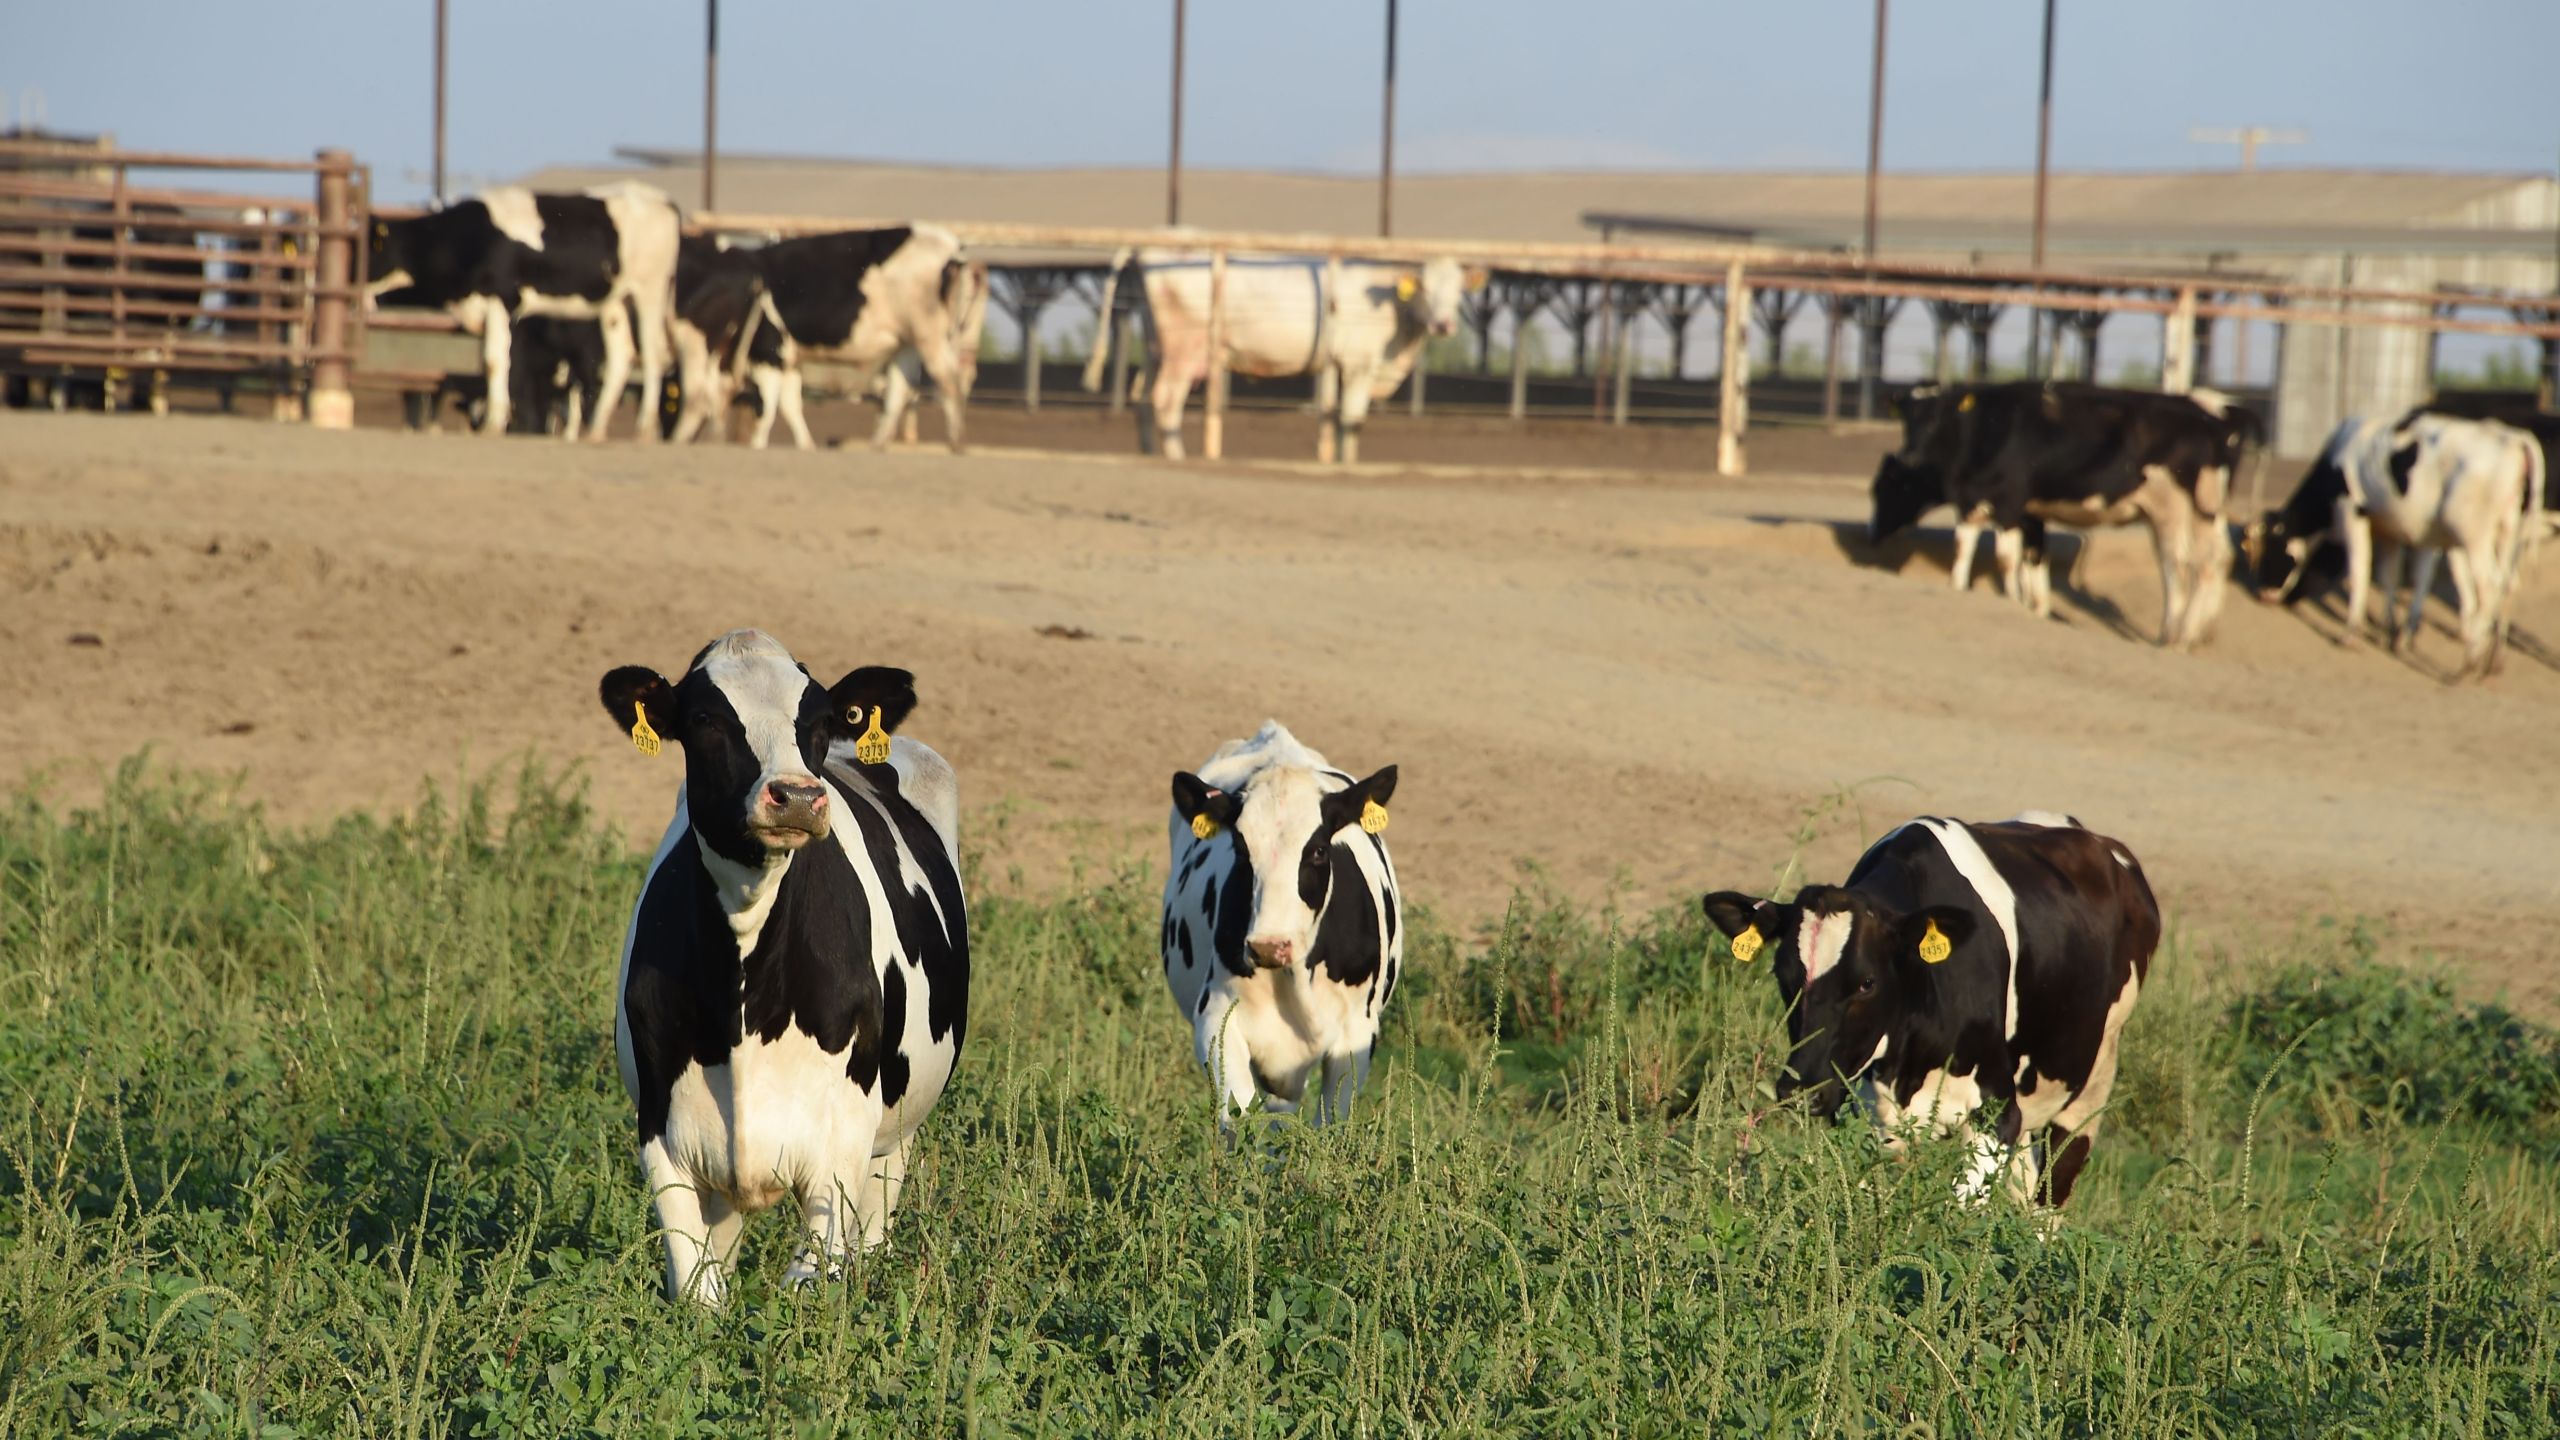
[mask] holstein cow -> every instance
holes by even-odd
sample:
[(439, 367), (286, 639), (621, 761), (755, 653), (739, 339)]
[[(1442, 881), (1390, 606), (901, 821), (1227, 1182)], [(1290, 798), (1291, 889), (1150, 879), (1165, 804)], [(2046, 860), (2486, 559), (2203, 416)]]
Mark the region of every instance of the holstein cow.
[(662, 193), (627, 181), (580, 194), (537, 193), (517, 187), (497, 187), (443, 210), (405, 220), (374, 220), (367, 269), (367, 300), (442, 308), (481, 340), (488, 401), (483, 431), (502, 434), (509, 428), (511, 331), (518, 317), (542, 315), (594, 320), (601, 326), (604, 348), (603, 396), (589, 427), (588, 439), (603, 440), (629, 374), (636, 340), (642, 385), (640, 439), (654, 440), (660, 385), (667, 361), (680, 228), (678, 212)]
[(2261, 599), (2290, 600), (2317, 546), (2335, 540), (2346, 552), (2348, 636), (2360, 641), (2367, 621), (2370, 574), (2378, 562), (2385, 570), (2385, 621), (2396, 597), (2401, 549), (2414, 551), (2415, 575), (2406, 622), (2392, 632), (2395, 651), (2415, 640), (2439, 555), (2448, 558), (2457, 593), (2465, 675), (2490, 673), (2497, 665), (2522, 567), (2539, 538), (2547, 488), (2543, 450), (2532, 436), (2505, 424), (2418, 412), (2397, 420), (2351, 419), (2342, 423), (2286, 504), (2250, 525), (2246, 541)]
[[(1435, 258), (1418, 267), (1299, 258), (1230, 260), (1225, 279), (1225, 365), (1234, 373), (1258, 377), (1312, 374), (1322, 420), (1317, 449), (1319, 461), (1357, 462), (1360, 431), (1373, 400), (1390, 396), (1411, 372), (1428, 338), (1456, 333), (1463, 294), (1483, 283), (1449, 258)], [(1189, 391), (1210, 373), (1211, 261), (1195, 252), (1123, 251), (1114, 257), (1099, 313), (1110, 316), (1121, 270), (1135, 268), (1152, 346), (1151, 408), (1160, 454), (1183, 459), (1182, 417)], [(1082, 377), (1085, 390), (1098, 390), (1108, 355), (1110, 325), (1097, 326), (1095, 348)]]
[(1871, 542), (1880, 543), (1942, 501), (1955, 507), (1961, 524), (1994, 528), (2005, 590), (2040, 615), (2050, 614), (2050, 580), (2043, 554), (2021, 554), (2030, 519), (2088, 527), (2143, 522), (2150, 528), (2163, 580), (2162, 644), (2184, 650), (2203, 640), (2220, 608), (2231, 553), (2221, 514), (2235, 473), (2262, 429), (2255, 415), (2209, 391), (2183, 397), (2064, 383), (2018, 382), (1945, 392), (1921, 411), (1918, 433), (1881, 462), (1872, 486)]
[(1398, 887), (1382, 834), (1398, 772), (1391, 764), (1358, 781), (1307, 747), (1276, 721), (1267, 721), (1252, 738), (1227, 742), (1197, 771), (1173, 776), (1169, 877), (1164, 896), (1162, 940), (1166, 979), (1182, 1015), (1193, 1026), (1196, 1056), (1218, 1086), (1224, 1125), (1259, 1099), (1272, 1111), (1295, 1111), (1313, 1086), (1312, 1115), (1319, 1122), (1341, 1115), (1366, 1075), (1380, 1020), (1399, 978), (1403, 938)]
[[(744, 359), (746, 377), (756, 391), (759, 413), (750, 443), (753, 448), (766, 448), (777, 417), (789, 427), (796, 449), (813, 449), (814, 442), (805, 419), (803, 378), (796, 362), (786, 367), (782, 329), (767, 300), (767, 322), (755, 329)], [(961, 402), (973, 391), (988, 296), (988, 274), (984, 262), (966, 260), (949, 280), (945, 297)], [(883, 412), (874, 432), (874, 446), (883, 445), (903, 428), (912, 432), (915, 403), (924, 377), (918, 350), (908, 345), (881, 369), (872, 387), (881, 397)]]
[[(681, 241), (676, 275), (673, 332), (679, 400), (671, 438), (678, 443), (690, 442), (707, 425), (716, 427), (725, 413), (766, 315), (762, 274), (752, 251), (729, 249), (712, 237), (687, 235)], [(778, 344), (778, 335), (763, 337)]]
[[(799, 449), (814, 445), (800, 416), (803, 359), (844, 364), (867, 386), (903, 350), (912, 349), (938, 390), (952, 451), (965, 448), (964, 408), (969, 375), (974, 373), (974, 344), (965, 363), (957, 342), (958, 318), (970, 310), (970, 270), (954, 234), (939, 227), (922, 224), (785, 239), (750, 251), (766, 289), (762, 321), (777, 333), (768, 341), (761, 326), (749, 351), (748, 371), (765, 402), (754, 445), (762, 449), (777, 413), (790, 422)], [(871, 443), (884, 448), (897, 425), (897, 414), (884, 414)]]
[(771, 636), (745, 629), (712, 641), (673, 685), (645, 666), (618, 667), (601, 680), (603, 705), (645, 754), (669, 738), (684, 748), (685, 774), (671, 821), (653, 859), (625, 941), (615, 1013), (620, 1073), (637, 1109), (639, 1156), (668, 1250), (667, 1294), (720, 1304), (744, 1216), (796, 1194), (806, 1226), (806, 1244), (785, 1273), (795, 1283), (833, 1272), (848, 1249), (882, 1243), (900, 1194), (913, 1136), (953, 1073), (964, 1036), (970, 973), (967, 925), (957, 866), (957, 790), (951, 769), (936, 752), (893, 731), (916, 701), (907, 671), (864, 666), (825, 689)]
[[(1842, 886), (1808, 885), (1785, 905), (1730, 890), (1704, 895), (1702, 908), (1742, 962), (1766, 954), (1786, 1005), (1791, 1051), (1777, 1094), (1811, 1091), (1814, 1112), (1829, 1118), (1852, 1086), (1873, 1123), (1898, 1150), (1910, 1131), (1972, 1134), (1975, 1159), (1959, 1193), (1978, 1198), (2003, 1175), (2013, 1195), (2063, 1205), (2085, 1163), (2116, 1076), (2121, 1031), (2138, 997), (2161, 933), (2160, 913), (2140, 867), (2127, 847), (2050, 811), (1988, 825), (1922, 816), (1885, 835), (1860, 858)], [(1974, 1113), (1995, 1100), (2004, 1107), (1989, 1134), (1973, 1131)], [(2047, 1129), (2063, 1132), (2054, 1149)]]

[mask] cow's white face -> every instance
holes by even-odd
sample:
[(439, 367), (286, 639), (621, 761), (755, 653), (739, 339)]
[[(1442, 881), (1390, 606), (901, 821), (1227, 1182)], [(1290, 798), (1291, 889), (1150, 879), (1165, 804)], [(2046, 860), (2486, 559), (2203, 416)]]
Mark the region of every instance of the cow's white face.
[(672, 686), (646, 667), (622, 667), (606, 675), (601, 690), (606, 709), (639, 739), (638, 722), (684, 748), (687, 809), (694, 832), (707, 849), (737, 863), (756, 865), (829, 836), (833, 820), (834, 800), (820, 773), (833, 741), (860, 735), (877, 709), (885, 735), (914, 705), (911, 674), (872, 666), (856, 670), (831, 689), (822, 688), (779, 642), (760, 631), (741, 629), (706, 645), (680, 682)]
[(1280, 765), (1259, 772), (1240, 795), (1212, 790), (1190, 773), (1176, 774), (1173, 787), (1175, 806), (1188, 820), (1202, 816), (1233, 832), (1233, 842), (1241, 847), (1252, 878), (1252, 918), (1244, 940), (1247, 954), (1259, 968), (1284, 968), (1306, 962), (1313, 951), (1319, 919), (1334, 889), (1336, 837), (1358, 826), (1369, 803), (1385, 806), (1395, 787), (1396, 767), (1390, 765), (1340, 790), (1326, 792), (1315, 770)]
[(1415, 320), (1433, 336), (1455, 335), (1459, 326), (1463, 297), (1469, 287), (1467, 274), (1455, 260), (1443, 257), (1426, 262), (1422, 268), (1414, 294), (1407, 302)]

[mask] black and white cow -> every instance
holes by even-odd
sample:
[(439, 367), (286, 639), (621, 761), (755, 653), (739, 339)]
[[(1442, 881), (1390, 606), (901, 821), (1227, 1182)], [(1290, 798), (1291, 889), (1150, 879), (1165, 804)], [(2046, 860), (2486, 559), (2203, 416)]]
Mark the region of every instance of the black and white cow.
[[(789, 428), (797, 449), (815, 448), (805, 416), (803, 379), (796, 360), (786, 369), (782, 329), (768, 298), (765, 323), (753, 329), (745, 354), (745, 372), (757, 398), (759, 413), (750, 442), (752, 448), (765, 449), (777, 419)], [(963, 402), (974, 389), (989, 291), (988, 271), (983, 261), (965, 261), (946, 287), (946, 306)], [(882, 368), (870, 387), (881, 399), (883, 413), (875, 429), (875, 445), (895, 436), (914, 439), (915, 403), (927, 378), (916, 349), (907, 346)]]
[(544, 315), (593, 320), (601, 326), (605, 356), (601, 402), (592, 418), (587, 438), (603, 440), (631, 369), (636, 338), (642, 389), (640, 439), (654, 440), (661, 380), (666, 367), (681, 223), (676, 208), (662, 193), (627, 181), (580, 194), (537, 193), (517, 187), (498, 187), (437, 212), (397, 221), (376, 218), (372, 225), (366, 276), (367, 300), (444, 309), (481, 340), (487, 392), (486, 433), (505, 433), (509, 427), (512, 327), (518, 317)]
[(675, 290), (674, 339), (681, 403), (671, 439), (684, 444), (721, 419), (745, 370), (747, 352), (756, 343), (765, 312), (761, 272), (752, 252), (729, 249), (712, 237), (688, 235), (681, 241)]
[(949, 765), (927, 746), (889, 735), (915, 704), (907, 671), (867, 666), (824, 688), (771, 636), (743, 629), (711, 642), (673, 685), (648, 667), (619, 667), (602, 678), (603, 705), (646, 754), (668, 739), (684, 747), (685, 778), (626, 935), (616, 1009), (620, 1073), (638, 1111), (639, 1158), (668, 1247), (667, 1294), (720, 1304), (743, 1217), (796, 1194), (806, 1225), (806, 1245), (786, 1272), (796, 1282), (832, 1272), (849, 1249), (882, 1244), (900, 1193), (914, 1134), (953, 1074), (964, 1038), (970, 973), (967, 924), (958, 871), (956, 783)]
[(1340, 1116), (1365, 1078), (1382, 1014), (1399, 980), (1403, 942), (1400, 895), (1382, 832), (1398, 774), (1391, 764), (1360, 780), (1334, 767), (1274, 720), (1252, 737), (1223, 744), (1199, 771), (1175, 773), (1161, 944), (1167, 983), (1194, 1035), (1196, 1056), (1218, 1087), (1224, 1124), (1259, 1100), (1271, 1111), (1293, 1111), (1312, 1097), (1312, 1116), (1318, 1123)]
[[(1742, 961), (1766, 953), (1787, 1007), (1791, 1054), (1777, 1094), (1810, 1091), (1815, 1112), (1830, 1117), (1853, 1085), (1872, 1120), (1896, 1149), (1914, 1127), (1941, 1136), (1972, 1132), (1976, 1160), (1960, 1192), (1975, 1198), (2004, 1174), (2014, 1195), (2064, 1204), (2086, 1160), (2116, 1076), (2121, 1032), (2142, 988), (2162, 931), (2158, 908), (2138, 863), (2125, 846), (2050, 811), (1985, 825), (1924, 816), (1897, 828), (1867, 850), (1842, 886), (1807, 885), (1785, 905), (1729, 890), (1705, 895), (1702, 908)], [(1993, 1100), (2003, 1107), (1991, 1133), (1973, 1132), (1972, 1117)], [(2059, 1149), (2050, 1147), (2049, 1127), (2062, 1131)]]
[(2396, 598), (2402, 554), (2414, 559), (2414, 578), (2406, 622), (2391, 632), (2395, 651), (2415, 642), (2439, 557), (2448, 561), (2456, 587), (2466, 676), (2495, 670), (2524, 566), (2540, 540), (2547, 485), (2543, 448), (2531, 434), (2503, 423), (2416, 411), (2396, 419), (2350, 419), (2342, 422), (2286, 503), (2250, 524), (2245, 541), (2261, 599), (2290, 601), (2315, 552), (2332, 541), (2345, 551), (2349, 642), (2362, 640), (2374, 568), (2385, 570), (2385, 622)]
[[(964, 408), (969, 386), (956, 337), (969, 304), (969, 271), (956, 236), (940, 227), (923, 224), (782, 239), (751, 251), (766, 292), (765, 322), (779, 327), (779, 342), (768, 352), (751, 350), (752, 364), (769, 366), (775, 381), (765, 391), (765, 417), (754, 443), (761, 448), (776, 413), (793, 425), (795, 442), (805, 450), (813, 445), (799, 412), (803, 359), (841, 364), (856, 372), (858, 393), (904, 350), (912, 350), (937, 389), (952, 451), (965, 448)], [(894, 410), (884, 414), (872, 437), (874, 448), (886, 447), (899, 419)]]
[(2185, 650), (2205, 639), (2221, 605), (2230, 559), (2229, 535), (2221, 517), (2233, 476), (2263, 432), (2257, 416), (2209, 390), (2181, 396), (2068, 383), (2016, 382), (1939, 391), (1915, 414), (1903, 449), (1884, 457), (1873, 482), (1870, 542), (1879, 544), (1940, 503), (1952, 504), (1959, 517), (1961, 547), (1971, 551), (1964, 526), (1993, 528), (2006, 591), (2040, 615), (2050, 614), (2050, 580), (2042, 553), (2022, 554), (2031, 520), (2090, 527), (2144, 522), (2151, 531), (2164, 587), (2161, 644)]

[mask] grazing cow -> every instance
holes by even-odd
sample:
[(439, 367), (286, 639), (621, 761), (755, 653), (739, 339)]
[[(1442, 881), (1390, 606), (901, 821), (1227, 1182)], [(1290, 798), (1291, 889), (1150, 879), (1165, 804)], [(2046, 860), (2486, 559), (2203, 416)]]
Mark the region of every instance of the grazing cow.
[[(753, 444), (763, 447), (777, 412), (790, 421), (799, 448), (813, 448), (799, 410), (802, 359), (845, 364), (866, 385), (904, 350), (912, 349), (937, 388), (953, 453), (965, 448), (963, 409), (968, 388), (958, 344), (959, 318), (969, 312), (969, 268), (955, 236), (938, 226), (916, 225), (815, 235), (778, 241), (750, 252), (766, 289), (761, 322), (748, 349), (748, 374), (756, 381), (765, 412)], [(874, 448), (886, 447), (899, 416), (885, 413), (873, 436)], [(974, 373), (974, 344), (965, 370)], [(765, 325), (776, 331), (770, 343), (764, 337)]]
[(1185, 1020), (1193, 1026), (1196, 1056), (1218, 1086), (1224, 1125), (1259, 1099), (1272, 1111), (1296, 1110), (1316, 1080), (1312, 1115), (1319, 1123), (1341, 1115), (1366, 1075), (1380, 1020), (1399, 978), (1403, 938), (1398, 887), (1382, 833), (1398, 773), (1392, 764), (1356, 781), (1268, 719), (1255, 736), (1222, 745), (1199, 772), (1173, 775), (1169, 877), (1164, 896), (1162, 944), (1167, 982)]
[(2088, 527), (2143, 522), (2150, 527), (2163, 579), (2162, 645), (2186, 650), (2203, 640), (2219, 610), (2229, 563), (2229, 539), (2220, 515), (2234, 474), (2261, 432), (2257, 416), (2210, 391), (2178, 396), (2065, 383), (2018, 382), (1945, 391), (1918, 409), (1918, 437), (1882, 460), (1872, 486), (1871, 542), (1881, 543), (1941, 501), (1954, 505), (1961, 524), (1995, 528), (2005, 590), (2040, 615), (2050, 614), (2050, 584), (2043, 555), (2019, 555), (2029, 519)]
[(588, 439), (604, 439), (632, 365), (635, 334), (641, 373), (640, 439), (654, 440), (661, 381), (668, 362), (669, 330), (680, 235), (679, 213), (662, 193), (628, 181), (578, 194), (537, 193), (517, 187), (499, 187), (436, 212), (401, 221), (374, 220), (367, 266), (367, 303), (388, 300), (444, 309), (481, 338), (488, 403), (483, 429), (492, 434), (509, 429), (512, 325), (519, 317), (545, 315), (593, 320), (600, 324), (604, 349), (603, 396), (589, 427)]
[(951, 768), (931, 748), (890, 735), (916, 701), (907, 671), (864, 666), (825, 689), (771, 636), (743, 629), (707, 644), (674, 685), (646, 666), (617, 667), (601, 681), (603, 705), (646, 754), (670, 738), (684, 748), (684, 776), (673, 816), (651, 864), (625, 941), (616, 1009), (619, 1070), (637, 1110), (640, 1162), (668, 1248), (667, 1294), (720, 1304), (743, 1217), (796, 1193), (806, 1227), (806, 1245), (785, 1272), (796, 1283), (833, 1273), (848, 1249), (882, 1244), (900, 1193), (913, 1136), (954, 1072), (966, 1027), (969, 939), (957, 863), (957, 790)]
[[(1949, 498), (1944, 492), (1942, 473), (1917, 469), (1917, 458), (1938, 421), (1938, 406), (1956, 403), (1965, 388), (1926, 383), (1914, 385), (1893, 403), (1903, 423), (1903, 448), (1880, 465), (1876, 484), (1879, 518), (1871, 524), (1871, 532), (1884, 523), (1880, 516), (1886, 504), (1882, 489), (1889, 484), (1911, 488), (1899, 505), (1919, 504), (1921, 509), (1911, 512), (1912, 520)], [(1994, 537), (1995, 551), (2002, 559), (2004, 583), (2017, 576), (2012, 595), (2040, 616), (2050, 614), (2050, 578), (2045, 562), (2047, 538), (2044, 521), (2030, 514), (2017, 532), (2000, 531)], [(1953, 588), (1961, 593), (1969, 589), (1985, 518), (1959, 513), (1950, 573)], [(1925, 493), (1932, 482), (1940, 487), (1933, 496)], [(1885, 473), (1889, 466), (1895, 478), (1888, 483)]]
[(2415, 575), (2406, 622), (2392, 632), (2395, 651), (2415, 641), (2439, 556), (2448, 557), (2457, 593), (2464, 663), (2459, 675), (2489, 674), (2497, 665), (2523, 564), (2539, 539), (2547, 489), (2543, 449), (2529, 434), (2504, 424), (2415, 412), (2396, 421), (2355, 418), (2342, 423), (2287, 502), (2248, 526), (2246, 548), (2262, 600), (2290, 600), (2317, 547), (2333, 540), (2345, 550), (2348, 638), (2360, 642), (2367, 620), (2370, 575), (2376, 562), (2385, 566), (2385, 620), (2396, 599), (2401, 549), (2414, 552)]
[[(1322, 421), (1317, 448), (1319, 462), (1357, 462), (1360, 431), (1373, 400), (1389, 397), (1411, 372), (1428, 338), (1455, 334), (1463, 295), (1484, 282), (1449, 258), (1435, 258), (1418, 267), (1296, 258), (1230, 260), (1225, 281), (1224, 364), (1234, 373), (1258, 377), (1313, 374)], [(1207, 378), (1210, 368), (1211, 261), (1193, 252), (1124, 251), (1113, 258), (1099, 313), (1110, 316), (1121, 271), (1135, 264), (1152, 348), (1151, 410), (1160, 452), (1169, 459), (1183, 459), (1182, 416), (1191, 387)], [(1112, 326), (1098, 325), (1094, 351), (1082, 376), (1086, 391), (1100, 388)]]
[[(765, 448), (777, 417), (790, 427), (796, 449), (812, 449), (815, 445), (805, 420), (802, 377), (798, 365), (784, 366), (782, 329), (769, 308), (766, 322), (753, 331), (752, 344), (745, 352), (745, 369), (758, 397), (759, 417), (750, 442), (753, 448)], [(951, 279), (945, 296), (961, 399), (965, 401), (974, 388), (988, 295), (988, 273), (983, 261), (966, 261)], [(882, 445), (902, 428), (912, 430), (914, 406), (925, 377), (917, 351), (910, 345), (883, 367), (873, 388), (882, 396), (883, 414), (875, 430), (874, 445)]]
[[(1703, 910), (1744, 962), (1766, 952), (1788, 1011), (1791, 1057), (1776, 1086), (1780, 1098), (1809, 1090), (1816, 1114), (1831, 1117), (1853, 1085), (1871, 1120), (1896, 1149), (1915, 1125), (1941, 1137), (1965, 1129), (1987, 1100), (2004, 1104), (1992, 1133), (1974, 1133), (1975, 1161), (1959, 1194), (1977, 1198), (2004, 1172), (2013, 1195), (2065, 1204), (2085, 1162), (2115, 1080), (2122, 1028), (2142, 988), (2162, 930), (2158, 908), (2139, 865), (2127, 848), (2063, 815), (2032, 811), (2011, 821), (1984, 825), (1924, 816), (1897, 828), (1865, 851), (1842, 886), (1807, 885), (1786, 905), (1727, 890), (1703, 896)], [(2060, 1127), (2064, 1143), (2050, 1150), (2047, 1127)]]
[[(2425, 412), (2462, 419), (2494, 420), (2530, 434), (2541, 448), (2546, 475), (2552, 471), (2555, 457), (2560, 455), (2560, 416), (2536, 409), (2529, 397), (2510, 399), (2502, 392), (2441, 391), (2403, 421)], [(2546, 533), (2560, 528), (2560, 487), (2547, 487), (2540, 519)]]

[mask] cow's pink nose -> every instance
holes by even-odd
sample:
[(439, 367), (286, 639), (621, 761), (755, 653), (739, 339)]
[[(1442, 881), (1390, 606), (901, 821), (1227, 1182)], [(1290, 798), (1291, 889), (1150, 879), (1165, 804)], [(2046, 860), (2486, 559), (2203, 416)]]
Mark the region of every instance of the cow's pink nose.
[(776, 780), (767, 784), (765, 799), (768, 804), (778, 810), (806, 809), (811, 812), (821, 812), (827, 807), (827, 796), (823, 786), (815, 783), (802, 783)]
[(1284, 967), (1290, 964), (1294, 953), (1294, 942), (1286, 937), (1258, 936), (1248, 938), (1245, 946), (1257, 962), (1266, 967)]

